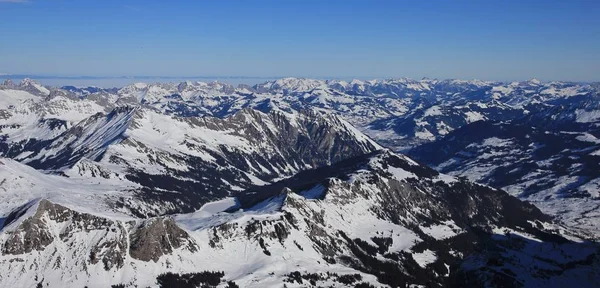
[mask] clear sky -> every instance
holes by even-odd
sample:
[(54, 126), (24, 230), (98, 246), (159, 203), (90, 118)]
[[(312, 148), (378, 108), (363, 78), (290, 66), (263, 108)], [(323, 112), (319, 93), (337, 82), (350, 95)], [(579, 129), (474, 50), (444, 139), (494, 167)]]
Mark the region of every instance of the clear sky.
[(76, 0), (0, 0), (0, 73), (25, 74), (109, 76), (131, 75), (178, 76), (240, 76), (353, 77), (364, 78), (401, 77), (460, 78), (492, 80), (523, 80), (535, 77), (544, 80), (600, 81), (600, 1), (511, 0), (507, 1), (477, 0), (406, 1), (400, 0), (288, 0), (192, 1), (106, 0), (98, 1)]

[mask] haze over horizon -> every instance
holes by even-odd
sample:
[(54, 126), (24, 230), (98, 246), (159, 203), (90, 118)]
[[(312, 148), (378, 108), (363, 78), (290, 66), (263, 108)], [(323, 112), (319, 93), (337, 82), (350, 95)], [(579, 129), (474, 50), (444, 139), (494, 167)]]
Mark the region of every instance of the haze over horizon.
[[(353, 80), (370, 81), (377, 80), (406, 78), (419, 81), (419, 78), (397, 77), (314, 77), (310, 78), (306, 77), (287, 77), (283, 76), (277, 77), (255, 77), (233, 76), (223, 76), (219, 77), (213, 76), (184, 76), (180, 77), (174, 76), (109, 76), (99, 76), (95, 77), (85, 76), (66, 76), (11, 74), (0, 74), (0, 84), (6, 80), (10, 80), (17, 84), (27, 78), (47, 86), (61, 87), (65, 86), (86, 87), (119, 88), (138, 83), (178, 83), (188, 81), (197, 82), (211, 82), (215, 81), (229, 84), (234, 86), (241, 85), (254, 85), (285, 78), (313, 79), (324, 80), (343, 80), (349, 82)], [(529, 79), (499, 80), (489, 80), (493, 82), (502, 82), (504, 83), (540, 80), (534, 77)], [(450, 80), (454, 79), (459, 80), (476, 81), (482, 79), (467, 79), (449, 78), (436, 80)], [(582, 81), (574, 83), (594, 83)], [(430, 79), (437, 79), (435, 78), (423, 77)], [(547, 83), (552, 81), (543, 81)]]
[(158, 76), (184, 79), (194, 75), (219, 78), (241, 76), (265, 79), (277, 77), (338, 78), (399, 78), (475, 79), (505, 81), (532, 79), (592, 82), (600, 80), (600, 19), (593, 14), (600, 8), (598, 1), (509, 1), (500, 3), (487, 1), (434, 1), (420, 2), (398, 1), (239, 1), (166, 2), (124, 1), (82, 1), (0, 0), (0, 26), (5, 27), (3, 44), (0, 48), (0, 73), (57, 76)]

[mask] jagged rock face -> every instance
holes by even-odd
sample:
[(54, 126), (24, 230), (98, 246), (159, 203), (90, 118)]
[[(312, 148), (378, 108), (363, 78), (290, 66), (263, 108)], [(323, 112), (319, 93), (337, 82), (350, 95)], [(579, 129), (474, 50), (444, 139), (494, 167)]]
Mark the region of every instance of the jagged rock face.
[[(0, 256), (0, 266), (9, 273), (0, 277), (1, 284), (22, 283), (24, 274), (38, 277), (34, 282), (52, 286), (55, 273), (72, 284), (91, 287), (116, 284), (142, 286), (205, 279), (202, 270), (225, 271), (215, 280), (201, 280), (213, 282), (232, 280), (245, 288), (302, 284), (352, 286), (361, 283), (394, 286), (417, 285), (460, 287), (485, 283), (492, 285), (526, 286), (568, 282), (571, 276), (588, 273), (583, 287), (600, 279), (591, 269), (598, 266), (596, 244), (579, 241), (563, 227), (550, 223), (550, 218), (531, 205), (520, 201), (502, 191), (448, 177), (402, 156), (385, 151), (344, 160), (333, 165), (298, 173), (294, 177), (239, 193), (236, 206), (226, 205), (213, 212), (217, 208), (204, 207), (198, 213), (136, 221), (117, 221), (82, 213), (42, 200), (35, 214), (18, 223), (13, 221), (0, 235), (10, 243), (15, 234), (31, 226), (26, 221), (41, 221), (46, 226), (40, 226), (53, 241), (34, 251)], [(68, 251), (67, 255), (53, 251)]]
[[(496, 226), (503, 227), (530, 226), (526, 221), (551, 221), (550, 217), (545, 215), (532, 205), (524, 203), (502, 191), (463, 181), (452, 180), (427, 167), (421, 166), (409, 159), (385, 152), (369, 158), (355, 158), (351, 164), (346, 162), (330, 167), (299, 173), (296, 177), (274, 185), (275, 190), (282, 185), (293, 187), (306, 187), (312, 181), (316, 184), (329, 177), (333, 177), (321, 184), (324, 190), (321, 192), (337, 204), (343, 205), (354, 202), (361, 198), (371, 198), (376, 203), (371, 210), (379, 217), (397, 224), (411, 225), (425, 220), (439, 222), (451, 220), (462, 226)], [(365, 172), (353, 175), (340, 175), (348, 166), (353, 167), (365, 167)], [(267, 195), (272, 192), (271, 187), (257, 188)], [(419, 207), (426, 207), (425, 211), (412, 211)], [(340, 181), (335, 178), (350, 179), (350, 181)], [(359, 177), (360, 181), (351, 179)]]
[[(355, 139), (353, 130), (349, 130), (348, 126), (335, 117), (323, 118), (315, 114), (300, 114), (294, 120), (280, 113), (266, 114), (251, 110), (244, 110), (227, 119), (207, 118), (189, 118), (177, 119), (189, 132), (181, 131), (186, 135), (177, 145), (175, 152), (146, 145), (143, 139), (136, 138), (133, 131), (128, 139), (119, 145), (125, 149), (135, 149), (136, 153), (149, 156), (137, 160), (147, 165), (131, 165), (128, 179), (148, 187), (138, 197), (153, 200), (156, 188), (178, 191), (179, 195), (168, 195), (155, 200), (174, 203), (176, 211), (188, 211), (199, 208), (203, 203), (228, 195), (232, 190), (240, 190), (278, 178), (290, 176), (299, 171), (330, 164), (337, 161), (378, 149), (378, 145), (367, 139)], [(123, 153), (114, 153), (109, 150), (104, 156), (109, 162), (129, 165), (133, 162)], [(202, 136), (202, 133), (219, 133), (214, 139)], [(140, 130), (147, 129), (148, 125), (142, 125), (134, 120), (133, 126), (139, 125)], [(157, 170), (165, 172), (147, 172), (151, 166)], [(185, 168), (177, 168), (180, 164)], [(189, 203), (195, 203), (190, 208)]]
[(173, 253), (173, 250), (183, 247), (191, 252), (197, 252), (197, 246), (187, 233), (176, 225), (172, 218), (159, 218), (145, 221), (140, 225), (134, 228), (130, 235), (130, 247), (129, 252), (132, 258), (144, 261), (152, 261), (157, 262), (161, 256)]
[[(7, 233), (9, 237), (2, 246), (2, 255), (20, 255), (29, 253), (35, 250), (40, 251), (44, 250), (54, 241), (56, 237), (68, 245), (80, 233), (89, 233), (93, 231), (102, 231), (107, 232), (99, 236), (99, 243), (85, 243), (91, 246), (89, 256), (89, 263), (95, 264), (102, 260), (107, 271), (113, 267), (122, 268), (128, 250), (132, 258), (144, 261), (157, 261), (161, 256), (170, 254), (176, 249), (183, 247), (192, 252), (197, 252), (197, 246), (185, 231), (178, 227), (172, 218), (158, 218), (142, 221), (127, 231), (125, 227), (132, 224), (113, 221), (105, 218), (77, 212), (63, 206), (52, 203), (47, 200), (41, 200), (38, 204), (35, 214), (19, 223), (16, 229)], [(52, 228), (53, 224), (61, 225), (61, 229), (57, 232)], [(108, 232), (116, 233), (113, 238)], [(129, 241), (125, 240), (128, 234)]]
[[(402, 156), (386, 151), (340, 118), (322, 111), (334, 111), (377, 137), (399, 144), (434, 140), (462, 126), (476, 125), (480, 119), (513, 119), (528, 113), (550, 114), (557, 105), (571, 105), (571, 112), (557, 118), (588, 123), (580, 127), (594, 127), (595, 108), (584, 103), (574, 107), (565, 94), (584, 99), (597, 89), (585, 85), (530, 82), (507, 84), (475, 81), (471, 82), (403, 79), (363, 82), (284, 79), (250, 87), (233, 87), (219, 83), (137, 84), (120, 89), (48, 89), (32, 81), (0, 87), (0, 153), (10, 158), (0, 161), (1, 211), (12, 211), (0, 233), (0, 286), (47, 286), (104, 287), (116, 284), (141, 287), (182, 283), (223, 287), (231, 279), (242, 287), (291, 286), (399, 286), (418, 285), (435, 287), (502, 286), (594, 286), (598, 281), (598, 244), (582, 240), (583, 233), (564, 228), (535, 207), (495, 189), (448, 177)], [(38, 197), (47, 198), (13, 209)]]
[[(523, 203), (501, 191), (463, 181), (450, 180), (432, 170), (424, 168), (395, 155), (384, 154), (370, 158), (365, 158), (326, 169), (304, 172), (294, 178), (270, 187), (265, 187), (252, 197), (272, 197), (268, 201), (282, 203), (282, 213), (268, 220), (250, 220), (243, 225), (226, 223), (212, 228), (209, 233), (212, 248), (227, 249), (227, 242), (242, 238), (254, 243), (266, 255), (276, 258), (281, 249), (317, 252), (325, 263), (346, 265), (364, 273), (375, 275), (379, 282), (393, 287), (414, 284), (437, 287), (444, 286), (460, 287), (485, 283), (492, 285), (528, 286), (534, 283), (553, 283), (544, 278), (533, 280), (527, 274), (546, 275), (557, 281), (568, 281), (570, 273), (574, 273), (579, 265), (599, 265), (594, 256), (598, 253), (598, 246), (591, 243), (576, 243), (557, 235), (557, 230), (544, 228), (550, 219), (531, 204)], [(526, 253), (526, 258), (539, 264), (537, 268), (527, 267), (527, 273), (521, 273), (523, 259), (513, 257), (514, 253)], [(576, 250), (580, 251), (564, 259), (548, 256), (549, 252), (568, 255)], [(273, 192), (284, 186), (293, 186), (292, 190), (284, 190), (283, 194), (273, 196)], [(526, 237), (542, 239), (540, 245)], [(479, 260), (487, 264), (487, 270), (477, 264)], [(348, 169), (359, 172), (345, 174)], [(306, 278), (314, 277), (307, 271)]]
[[(108, 219), (74, 211), (63, 206), (42, 199), (37, 205), (35, 214), (19, 223), (15, 230), (5, 232), (5, 240), (2, 244), (2, 255), (25, 256), (33, 251), (43, 252), (51, 249), (51, 243), (54, 250), (47, 262), (54, 261), (53, 265), (60, 267), (66, 261), (69, 254), (78, 265), (95, 264), (101, 261), (106, 270), (123, 268), (127, 243), (125, 236), (125, 228), (119, 223)], [(78, 243), (78, 235), (91, 235), (95, 236), (92, 242), (84, 243)], [(58, 249), (62, 250), (66, 247), (72, 247), (67, 255), (57, 254)], [(85, 250), (78, 250), (75, 246), (85, 245)]]
[(23, 222), (17, 231), (13, 232), (8, 241), (3, 245), (2, 253), (15, 255), (28, 253), (34, 250), (42, 250), (53, 241), (52, 237), (48, 233), (48, 229), (43, 221), (40, 218), (42, 214), (38, 212), (33, 218), (28, 219)]
[(185, 120), (202, 127), (217, 131), (232, 131), (232, 135), (242, 137), (259, 146), (263, 142), (270, 142), (269, 146), (261, 145), (268, 151), (276, 147), (281, 153), (281, 159), (265, 159), (265, 162), (292, 162), (307, 164), (311, 167), (327, 165), (368, 152), (378, 149), (378, 145), (373, 142), (356, 139), (355, 135), (341, 119), (332, 116), (320, 115), (313, 111), (303, 111), (297, 119), (292, 119), (285, 114), (277, 112), (266, 114), (254, 110), (248, 109), (225, 119), (211, 118), (186, 118)]
[[(11, 281), (17, 281), (30, 271), (34, 271), (36, 283), (48, 278), (50, 274), (63, 270), (70, 271), (79, 277), (83, 275), (110, 274), (123, 269), (131, 259), (147, 262), (152, 261), (156, 262), (161, 256), (173, 254), (175, 250), (184, 250), (197, 253), (197, 246), (187, 232), (178, 227), (171, 218), (159, 218), (136, 222), (124, 222), (78, 212), (47, 200), (41, 200), (36, 204), (18, 210), (5, 225), (0, 235), (2, 256), (0, 260), (0, 264), (6, 268), (7, 273), (0, 277), (0, 282), (3, 286)], [(25, 214), (28, 209), (36, 209), (32, 215)], [(93, 282), (91, 286), (99, 286)]]
[(226, 119), (207, 117), (176, 117), (161, 114), (151, 109), (127, 106), (116, 108), (108, 114), (98, 113), (80, 122), (52, 140), (19, 146), (15, 145), (5, 147), (13, 155), (22, 155), (19, 160), (35, 168), (79, 178), (86, 176), (107, 179), (121, 179), (129, 182), (127, 196), (111, 202), (116, 209), (129, 209), (130, 213), (141, 217), (154, 216), (169, 213), (189, 212), (201, 207), (204, 203), (227, 196), (233, 191), (242, 190), (256, 184), (263, 184), (274, 179), (288, 177), (299, 171), (325, 165), (380, 149), (379, 145), (358, 132), (346, 122), (335, 116), (312, 111), (290, 114), (275, 111), (268, 114), (249, 109), (245, 109)]

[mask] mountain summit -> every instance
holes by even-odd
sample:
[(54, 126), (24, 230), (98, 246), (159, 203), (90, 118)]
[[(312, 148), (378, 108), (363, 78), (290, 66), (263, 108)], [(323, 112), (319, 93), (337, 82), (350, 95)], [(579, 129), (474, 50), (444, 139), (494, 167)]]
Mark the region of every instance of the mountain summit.
[[(492, 167), (485, 156), (491, 146), (494, 156), (516, 154), (495, 137), (513, 137), (522, 153), (541, 150), (545, 137), (565, 137), (572, 140), (558, 147), (573, 163), (590, 171), (594, 164), (568, 157), (593, 152), (593, 135), (582, 132), (596, 124), (589, 96), (594, 86), (563, 83), (497, 83), (478, 81), (396, 79), (352, 82), (288, 78), (247, 87), (200, 82), (133, 84), (120, 89), (44, 87), (32, 81), (0, 85), (0, 186), (2, 219), (0, 223), (0, 286), (21, 287), (148, 287), (294, 287), (317, 286), (354, 287), (393, 287), (420, 286), (439, 287), (504, 286), (593, 287), (600, 282), (598, 249), (593, 228), (568, 226), (569, 222), (548, 213), (547, 202), (524, 203), (516, 197), (538, 192), (536, 186), (520, 189), (521, 182), (487, 172), (486, 184), (506, 186), (509, 192), (442, 174), (392, 149), (413, 142), (411, 154), (441, 170), (448, 167)], [(585, 111), (589, 121), (574, 125), (569, 115), (555, 125), (581, 130), (554, 135), (541, 123), (530, 130), (518, 130), (519, 120), (531, 122), (557, 109), (558, 105), (568, 106), (580, 116)], [(479, 125), (489, 135), (480, 146), (471, 136)], [(527, 157), (509, 163), (528, 169)], [(464, 162), (459, 163), (446, 159), (460, 154)], [(388, 139), (387, 148), (376, 139)], [(588, 140), (588, 147), (576, 144)], [(567, 172), (549, 167), (548, 171)]]

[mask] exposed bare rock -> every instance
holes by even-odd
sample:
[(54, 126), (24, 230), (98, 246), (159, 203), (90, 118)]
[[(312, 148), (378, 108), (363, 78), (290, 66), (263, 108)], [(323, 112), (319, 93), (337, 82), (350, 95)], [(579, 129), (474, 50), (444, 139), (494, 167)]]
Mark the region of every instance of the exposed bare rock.
[(187, 232), (177, 226), (172, 218), (157, 218), (142, 222), (139, 226), (136, 227), (130, 235), (130, 254), (132, 258), (144, 261), (152, 261), (156, 262), (162, 255), (171, 254), (173, 250), (181, 248), (189, 250), (191, 252), (196, 252), (198, 248), (193, 239), (189, 236)]
[(50, 234), (46, 225), (46, 222), (41, 219), (42, 215), (48, 213), (43, 208), (42, 204), (49, 203), (48, 201), (42, 200), (36, 214), (32, 217), (23, 221), (15, 231), (11, 232), (9, 237), (2, 247), (2, 254), (11, 254), (15, 255), (28, 253), (34, 250), (42, 250), (54, 240), (52, 235)]
[[(109, 219), (75, 211), (61, 205), (42, 199), (37, 204), (35, 214), (24, 220), (12, 231), (6, 231), (9, 235), (7, 240), (2, 246), (2, 255), (17, 255), (29, 253), (35, 250), (40, 251), (45, 250), (51, 244), (56, 241), (55, 245), (64, 245), (71, 246), (81, 243), (76, 243), (77, 235), (86, 234), (96, 234), (94, 242), (88, 243), (90, 252), (81, 252), (75, 255), (81, 258), (83, 263), (87, 263), (95, 264), (101, 261), (104, 265), (104, 269), (109, 270), (114, 267), (119, 268), (123, 266), (126, 255), (126, 231), (121, 223)], [(57, 263), (61, 261), (57, 255)]]

